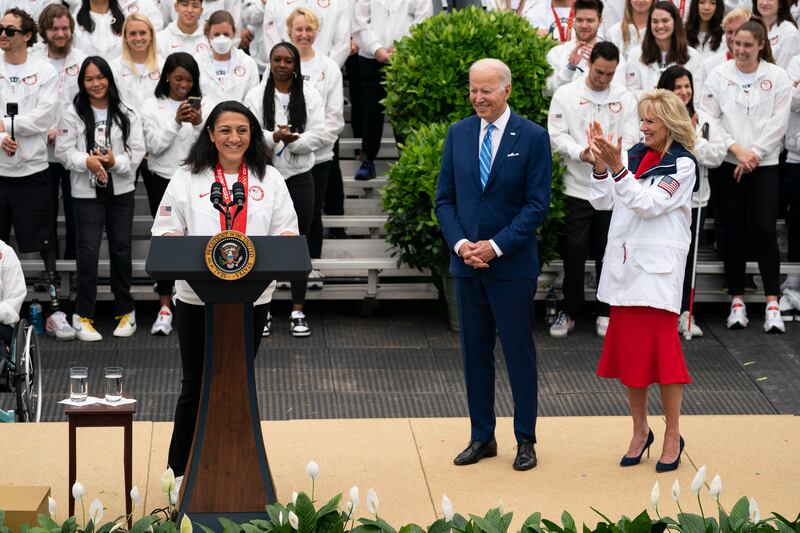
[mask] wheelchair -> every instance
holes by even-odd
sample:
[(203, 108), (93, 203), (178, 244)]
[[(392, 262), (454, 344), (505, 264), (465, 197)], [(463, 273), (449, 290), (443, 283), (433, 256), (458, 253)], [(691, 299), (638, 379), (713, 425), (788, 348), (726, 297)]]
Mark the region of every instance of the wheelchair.
[(42, 402), (42, 379), (40, 349), (38, 336), (33, 326), (22, 318), (14, 327), (10, 345), (0, 339), (0, 393), (11, 393), (15, 395), (16, 411), (6, 411), (0, 408), (0, 422), (10, 422), (15, 420), (19, 422), (39, 422), (41, 418)]

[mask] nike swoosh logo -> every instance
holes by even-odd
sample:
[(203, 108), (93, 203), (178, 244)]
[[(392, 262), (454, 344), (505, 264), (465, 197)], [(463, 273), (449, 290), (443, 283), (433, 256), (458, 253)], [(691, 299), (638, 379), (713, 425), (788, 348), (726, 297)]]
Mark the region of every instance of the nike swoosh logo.
[(209, 195), (210, 193), (211, 192), (207, 192), (205, 193), (200, 193), (199, 196), (200, 198), (204, 198), (204, 197)]

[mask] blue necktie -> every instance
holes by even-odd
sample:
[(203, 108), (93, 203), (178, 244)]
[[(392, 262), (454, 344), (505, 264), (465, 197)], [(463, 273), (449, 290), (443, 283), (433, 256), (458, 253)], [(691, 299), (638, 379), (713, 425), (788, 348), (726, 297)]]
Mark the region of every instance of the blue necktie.
[(479, 158), (480, 166), (480, 178), (483, 190), (485, 189), (490, 173), (492, 161), (492, 133), (496, 126), (489, 124), (481, 145)]

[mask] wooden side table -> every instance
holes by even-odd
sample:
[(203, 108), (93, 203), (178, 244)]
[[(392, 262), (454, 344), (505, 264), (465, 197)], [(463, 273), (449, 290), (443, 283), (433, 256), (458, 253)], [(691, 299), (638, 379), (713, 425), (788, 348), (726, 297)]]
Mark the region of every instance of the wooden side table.
[(81, 427), (122, 427), (124, 431), (124, 450), (123, 455), (124, 467), (126, 513), (129, 517), (127, 526), (132, 527), (132, 503), (130, 495), (132, 487), (132, 418), (135, 411), (135, 403), (131, 403), (113, 407), (102, 404), (95, 404), (83, 406), (65, 406), (65, 413), (68, 417), (69, 429), (69, 485), (68, 490), (69, 498), (69, 516), (74, 516), (75, 500), (71, 496), (71, 489), (76, 480), (76, 428)]

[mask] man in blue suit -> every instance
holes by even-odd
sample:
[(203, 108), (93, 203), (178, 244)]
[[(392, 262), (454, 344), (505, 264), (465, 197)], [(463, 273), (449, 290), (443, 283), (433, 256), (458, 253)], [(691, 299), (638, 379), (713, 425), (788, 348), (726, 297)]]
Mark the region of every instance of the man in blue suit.
[(497, 331), (501, 340), (509, 374), (514, 404), (514, 429), (518, 451), (512, 467), (517, 470), (527, 470), (536, 466), (537, 367), (532, 331), (534, 316), (533, 305), (539, 271), (536, 229), (546, 218), (549, 206), (552, 165), (549, 136), (544, 129), (512, 112), (507, 104), (511, 89), (511, 72), (505, 64), (495, 59), (482, 59), (472, 65), (469, 72), (470, 98), (476, 114), (451, 126), (447, 135), (440, 171), (435, 212), (451, 251), (450, 270), (455, 277), (463, 363), (471, 425), (471, 439), (468, 447), (453, 460), (456, 465), (474, 464), (482, 458), (496, 456), (494, 400), (495, 367), (493, 355)]

